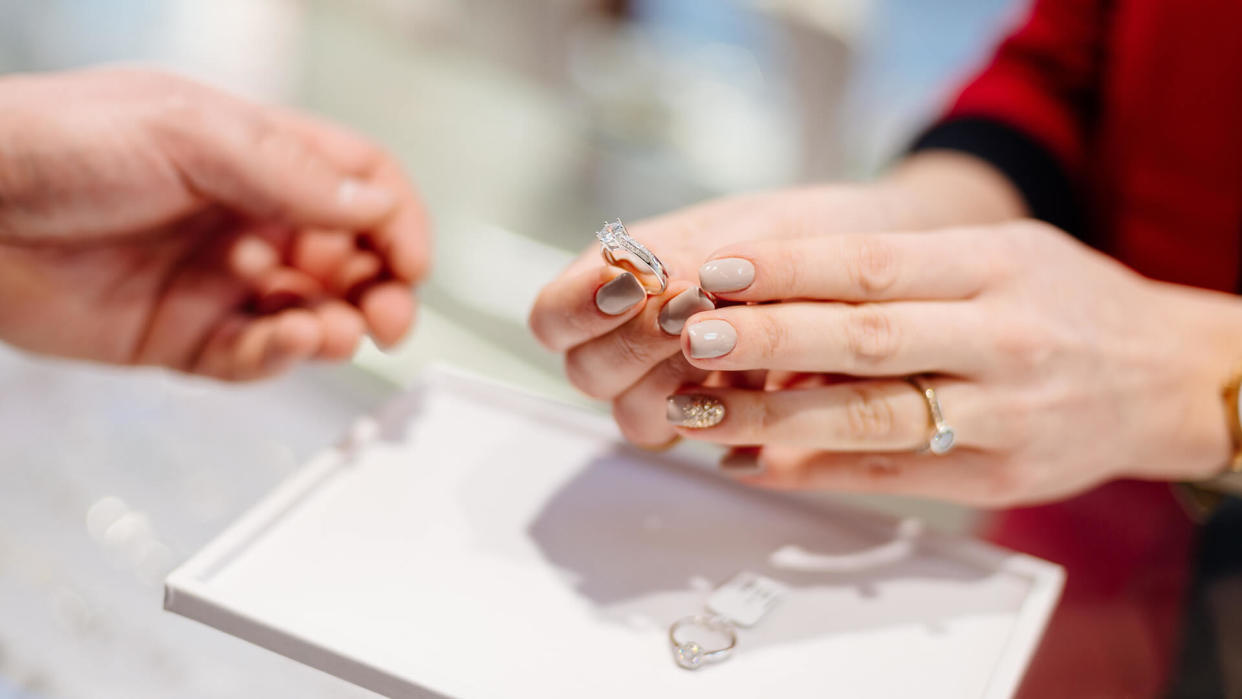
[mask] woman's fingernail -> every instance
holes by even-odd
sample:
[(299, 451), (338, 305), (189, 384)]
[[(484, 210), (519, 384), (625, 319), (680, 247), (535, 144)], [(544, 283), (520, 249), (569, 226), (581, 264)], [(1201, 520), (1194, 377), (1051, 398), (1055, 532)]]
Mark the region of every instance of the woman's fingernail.
[(725, 355), (733, 350), (737, 341), (737, 334), (735, 329), (728, 323), (722, 320), (713, 319), (699, 322), (689, 326), (688, 333), (691, 357), (700, 359), (715, 358)]
[(725, 418), (725, 408), (722, 402), (712, 396), (691, 394), (670, 396), (667, 401), (667, 418), (670, 423), (679, 426), (697, 429), (707, 428), (717, 425)]
[(696, 313), (714, 309), (715, 305), (709, 297), (698, 287), (693, 287), (682, 292), (669, 301), (661, 310), (658, 316), (658, 324), (665, 333), (672, 335), (680, 335), (687, 319)]
[(749, 452), (733, 452), (726, 455), (720, 462), (720, 469), (730, 475), (738, 476), (743, 475), (755, 475), (763, 471), (756, 454)]
[(626, 272), (600, 287), (595, 296), (595, 302), (600, 311), (608, 315), (621, 315), (646, 297), (646, 292), (641, 284), (633, 274)]
[(709, 292), (730, 292), (742, 290), (748, 287), (753, 283), (755, 276), (755, 267), (750, 261), (739, 258), (723, 258), (710, 261), (702, 265), (699, 270), (700, 284), (703, 289)]
[(248, 278), (255, 277), (275, 267), (280, 261), (280, 255), (270, 242), (256, 235), (247, 234), (237, 240), (231, 252), (233, 265), (239, 275)]
[(396, 196), (390, 191), (355, 178), (349, 178), (342, 181), (338, 188), (337, 197), (339, 204), (348, 209), (371, 212), (386, 212), (396, 204)]

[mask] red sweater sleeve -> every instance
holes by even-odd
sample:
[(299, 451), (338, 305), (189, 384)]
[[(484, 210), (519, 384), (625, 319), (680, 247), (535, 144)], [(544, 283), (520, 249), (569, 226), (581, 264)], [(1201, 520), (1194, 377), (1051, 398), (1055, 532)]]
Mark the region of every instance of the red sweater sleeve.
[(943, 118), (918, 140), (911, 150), (952, 149), (970, 153), (992, 163), (1021, 190), (1032, 215), (1083, 236), (1081, 210), (1091, 121), (1099, 100), (1101, 61), (1108, 21), (1107, 0), (1035, 0), (1018, 29), (1000, 44), (988, 64), (961, 89)]
[(1073, 179), (1080, 180), (1086, 155), (1088, 122), (1098, 100), (1101, 58), (1107, 26), (1107, 3), (1103, 0), (1036, 0), (1022, 26), (1000, 45), (989, 65), (961, 91), (948, 113), (948, 118), (979, 117), (999, 121), (1021, 131), (1050, 150)]

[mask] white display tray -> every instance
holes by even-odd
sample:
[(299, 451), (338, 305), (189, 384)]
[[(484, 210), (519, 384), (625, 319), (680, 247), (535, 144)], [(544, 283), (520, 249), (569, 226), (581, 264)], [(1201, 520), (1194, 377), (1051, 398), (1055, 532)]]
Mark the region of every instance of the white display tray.
[[(1008, 697), (1014, 692), (1058, 595), (1064, 575), (1058, 566), (975, 542), (924, 531), (918, 524), (746, 489), (682, 460), (639, 452), (622, 445), (609, 419), (436, 369), (375, 417), (361, 421), (341, 446), (320, 455), (166, 580), (166, 608), (391, 697), (560, 697)], [(789, 584), (791, 593), (754, 628), (742, 630), (734, 658), (693, 672), (675, 667), (666, 636), (670, 622), (700, 610), (710, 589), (745, 569)]]

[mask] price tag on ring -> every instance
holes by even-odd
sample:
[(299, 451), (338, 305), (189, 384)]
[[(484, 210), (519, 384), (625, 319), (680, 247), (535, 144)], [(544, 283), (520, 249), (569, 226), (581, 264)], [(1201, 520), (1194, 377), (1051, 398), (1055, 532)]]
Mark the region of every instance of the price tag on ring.
[(728, 619), (738, 626), (751, 627), (760, 621), (788, 592), (788, 586), (770, 578), (751, 572), (741, 572), (715, 590), (708, 599), (706, 605), (709, 610), (715, 614)]

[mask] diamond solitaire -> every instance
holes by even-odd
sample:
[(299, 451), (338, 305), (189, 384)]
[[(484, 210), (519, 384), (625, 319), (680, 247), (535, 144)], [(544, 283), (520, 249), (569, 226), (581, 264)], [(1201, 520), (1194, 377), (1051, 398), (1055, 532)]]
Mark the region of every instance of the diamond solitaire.
[(703, 661), (703, 649), (698, 643), (691, 641), (682, 644), (676, 647), (674, 652), (676, 661), (678, 665), (686, 669), (696, 669), (700, 667)]
[(634, 274), (649, 295), (656, 295), (666, 291), (668, 280), (667, 273), (664, 266), (652, 252), (639, 242), (629, 235), (620, 219), (605, 223), (596, 235), (601, 244), (601, 254), (607, 263), (621, 268)]

